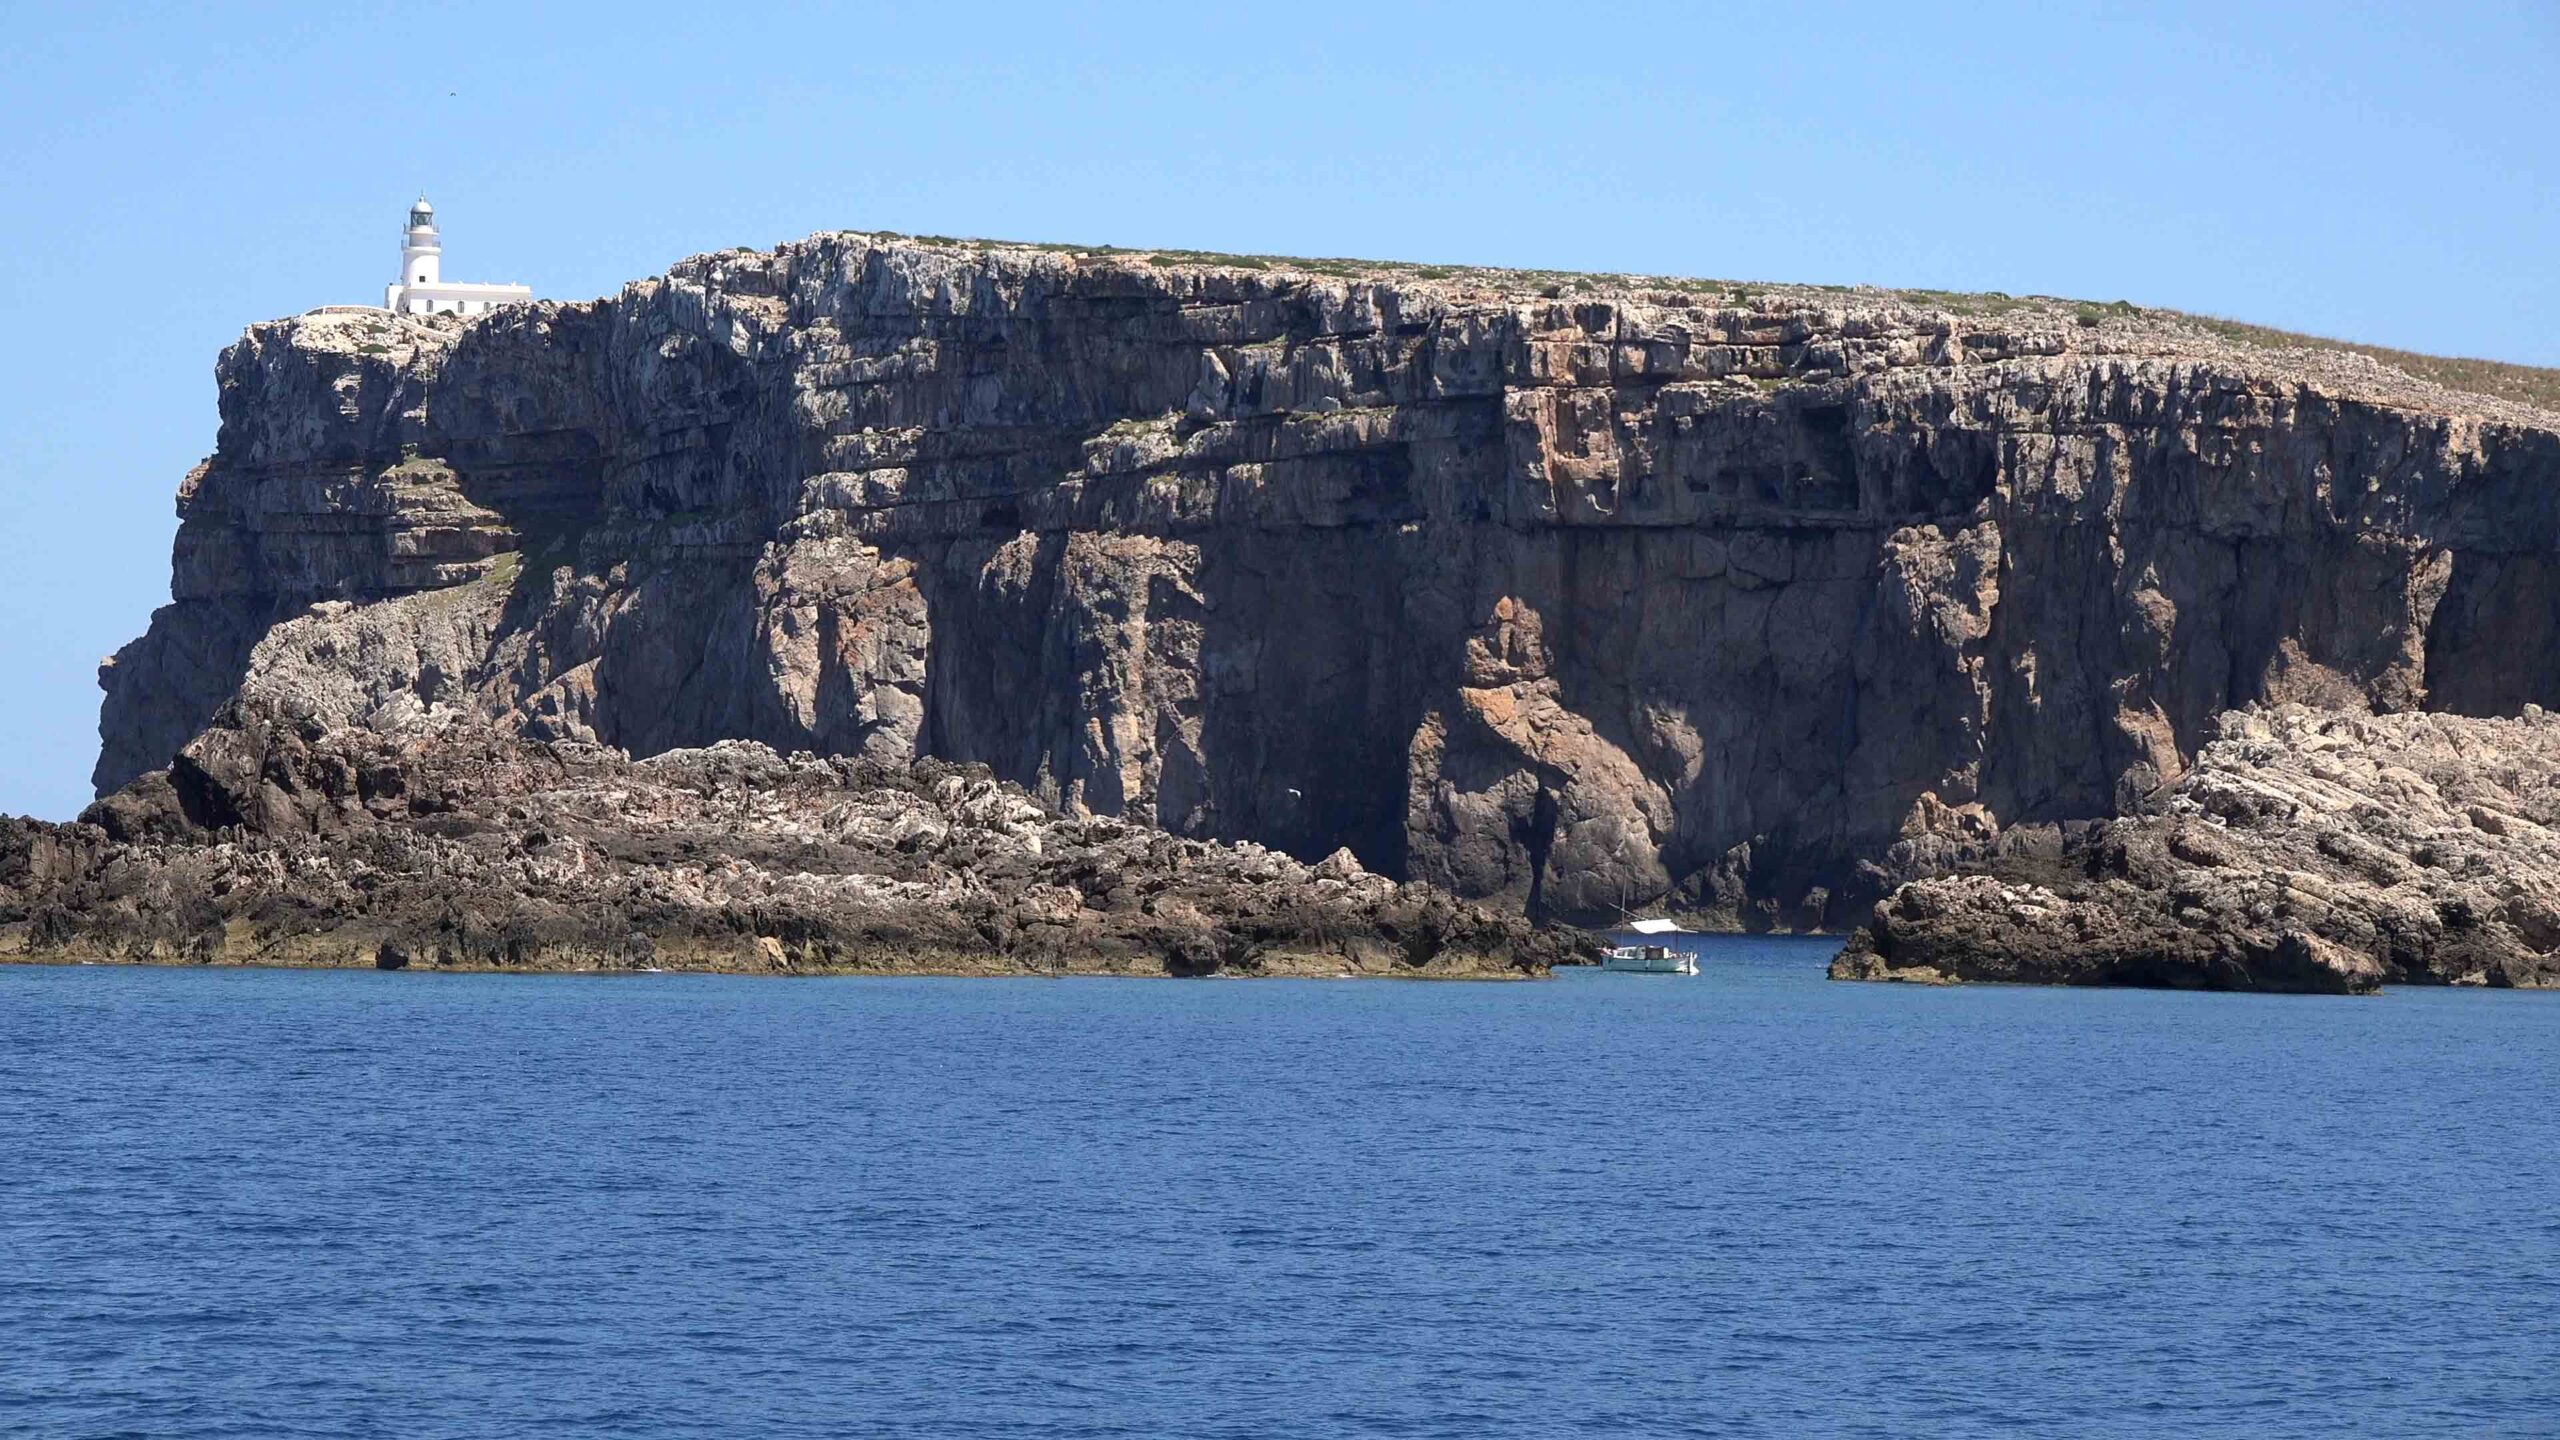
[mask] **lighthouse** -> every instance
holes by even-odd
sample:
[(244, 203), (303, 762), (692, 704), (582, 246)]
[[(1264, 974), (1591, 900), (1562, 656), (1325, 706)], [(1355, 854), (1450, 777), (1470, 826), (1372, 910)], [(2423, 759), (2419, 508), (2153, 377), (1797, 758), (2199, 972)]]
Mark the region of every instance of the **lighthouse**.
[(422, 194), (411, 208), (403, 238), (400, 275), (386, 287), (385, 308), (405, 314), (455, 313), (474, 316), (501, 305), (528, 302), (534, 298), (531, 288), (523, 285), (445, 282), (441, 275), (441, 241), (433, 207)]

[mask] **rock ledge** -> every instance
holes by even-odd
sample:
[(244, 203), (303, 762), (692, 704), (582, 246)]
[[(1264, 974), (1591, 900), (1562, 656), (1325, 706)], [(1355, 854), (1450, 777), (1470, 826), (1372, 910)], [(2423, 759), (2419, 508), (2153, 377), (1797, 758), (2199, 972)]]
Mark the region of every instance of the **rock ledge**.
[(1970, 980), (2364, 994), (2388, 983), (2560, 986), (2560, 719), (2529, 706), (2520, 718), (2346, 714), (2289, 706), (2229, 713), (2190, 771), (2122, 819), (2010, 831), (1983, 872), (1916, 880), (1891, 892), (1831, 966), (1833, 978), (1938, 982)]
[(1576, 959), (1585, 942), (1435, 891), (1366, 874), (1345, 852), (1310, 866), (1260, 846), (1192, 841), (1117, 819), (1068, 817), (974, 765), (785, 756), (741, 740), (635, 761), (600, 747), (515, 740), (465, 726), (425, 740), (246, 722), (214, 727), (162, 770), (97, 803), (75, 824), (0, 820), (0, 958), (469, 969), (956, 973), (1277, 974), (1518, 978)]

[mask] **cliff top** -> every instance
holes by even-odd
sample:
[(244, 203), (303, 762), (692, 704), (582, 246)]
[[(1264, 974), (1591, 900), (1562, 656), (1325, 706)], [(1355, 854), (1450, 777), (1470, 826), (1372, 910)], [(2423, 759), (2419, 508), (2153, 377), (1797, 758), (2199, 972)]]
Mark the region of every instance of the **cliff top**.
[[(1676, 322), (1689, 311), (1735, 339), (1779, 321), (1793, 329), (1791, 340), (1824, 335), (1952, 336), (1959, 364), (2041, 354), (2195, 361), (2312, 386), (2327, 393), (2400, 407), (2550, 429), (2560, 425), (2560, 369), (2425, 354), (2307, 335), (2164, 308), (2036, 295), (1737, 281), (1724, 279), (1009, 241), (872, 231), (830, 231), (763, 250), (740, 247), (690, 256), (669, 267), (665, 279), (704, 285), (733, 303), (777, 295), (753, 277), (827, 250), (874, 249), (904, 255), (924, 269), (972, 264), (1019, 276), (1039, 274), (1162, 295), (1180, 303), (1223, 303), (1325, 287), (1379, 286), (1453, 312), (1596, 303)], [(363, 307), (322, 307), (295, 318), (295, 344), (402, 358), (419, 344), (438, 345), (491, 317), (399, 316)]]
[(2038, 295), (1786, 283), (1615, 273), (1013, 241), (876, 231), (825, 232), (763, 252), (733, 250), (687, 258), (671, 274), (728, 256), (785, 253), (825, 240), (1013, 258), (1168, 271), (1243, 272), (1286, 284), (1320, 279), (1438, 290), (1459, 303), (1521, 304), (1539, 300), (1610, 301), (1678, 309), (1741, 310), (1766, 314), (1831, 313), (1842, 324), (1870, 316), (1927, 329), (1938, 316), (1953, 330), (1986, 329), (2059, 339), (2047, 353), (2095, 353), (2219, 360), (2242, 369), (2275, 373), (2405, 405), (2545, 426), (2560, 418), (2560, 369), (2427, 354), (2316, 336), (2172, 309)]

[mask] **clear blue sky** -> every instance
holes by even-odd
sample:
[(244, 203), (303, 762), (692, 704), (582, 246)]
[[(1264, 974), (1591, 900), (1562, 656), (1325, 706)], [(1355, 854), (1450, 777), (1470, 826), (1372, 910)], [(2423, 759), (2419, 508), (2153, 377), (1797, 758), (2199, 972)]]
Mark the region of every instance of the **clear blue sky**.
[(838, 228), (2123, 298), (2424, 350), (2560, 365), (2560, 7), (2550, 2), (2377, 6), (1982, 4), (1954, 19), (1911, 4), (1166, 6), (979, 3), (890, 7), (420, 5), (47, 7), (0, 4), (0, 584), (0, 811), (66, 817), (84, 804), (95, 745), (94, 667), (165, 601), (174, 485), (214, 443), (214, 355), (250, 322), (324, 303), (375, 303), (393, 267), (402, 208), (422, 188), (439, 204), (455, 278), (523, 280), (548, 297), (590, 298), (693, 252)]

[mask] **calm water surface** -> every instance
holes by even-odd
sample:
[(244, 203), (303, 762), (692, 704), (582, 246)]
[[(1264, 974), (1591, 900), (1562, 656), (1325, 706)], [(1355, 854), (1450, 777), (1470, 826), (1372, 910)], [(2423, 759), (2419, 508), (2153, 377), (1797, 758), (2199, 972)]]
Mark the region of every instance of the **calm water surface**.
[(1698, 979), (1577, 973), (1543, 985), (578, 978), (0, 968), (0, 1434), (270, 1435), (2376, 1435), (2560, 1434), (2560, 996), (2408, 991), (2362, 1000), (1830, 985), (1821, 943), (1715, 942)]

